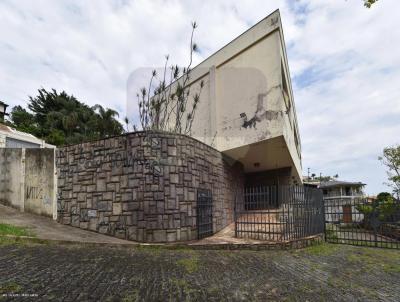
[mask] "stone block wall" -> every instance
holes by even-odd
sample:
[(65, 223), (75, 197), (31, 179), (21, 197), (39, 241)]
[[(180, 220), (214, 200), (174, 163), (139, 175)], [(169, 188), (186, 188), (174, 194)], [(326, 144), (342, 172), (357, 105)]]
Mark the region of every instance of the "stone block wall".
[(235, 190), (243, 187), (244, 179), (242, 165), (227, 158), (218, 151), (207, 145), (188, 136), (159, 132), (137, 132), (119, 136), (62, 148), (57, 151), (58, 185), (58, 222), (126, 239), (143, 242), (169, 242), (193, 240), (197, 239), (196, 202), (198, 189), (208, 189), (212, 191), (213, 199), (213, 231), (216, 232), (233, 222)]

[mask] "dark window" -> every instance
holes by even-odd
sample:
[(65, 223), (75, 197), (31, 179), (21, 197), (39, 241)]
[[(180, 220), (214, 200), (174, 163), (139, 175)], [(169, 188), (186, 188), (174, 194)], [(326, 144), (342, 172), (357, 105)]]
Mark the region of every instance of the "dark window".
[(281, 72), (282, 82), (282, 86), (284, 97), (286, 108), (289, 112), (291, 106), (289, 96), (289, 91), (287, 82), (286, 77), (285, 69), (282, 60), (281, 62)]

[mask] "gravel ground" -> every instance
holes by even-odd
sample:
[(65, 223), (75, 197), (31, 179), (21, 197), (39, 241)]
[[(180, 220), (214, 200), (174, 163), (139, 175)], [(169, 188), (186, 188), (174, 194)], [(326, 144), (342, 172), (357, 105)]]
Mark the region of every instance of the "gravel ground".
[(0, 246), (0, 300), (4, 301), (25, 299), (39, 301), (45, 300), (68, 301), (278, 301), (400, 301), (400, 251), (329, 244), (325, 244), (295, 251), (249, 251), (201, 250), (129, 247), (120, 248), (72, 246), (37, 244), (12, 244), (3, 242)]

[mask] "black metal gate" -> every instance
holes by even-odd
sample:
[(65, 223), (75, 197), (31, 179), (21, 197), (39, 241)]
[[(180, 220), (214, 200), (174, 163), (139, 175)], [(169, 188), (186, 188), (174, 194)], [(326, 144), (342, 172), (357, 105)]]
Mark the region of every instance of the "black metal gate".
[(325, 235), (326, 241), (333, 243), (338, 243), (365, 246), (379, 247), (400, 249), (400, 203), (393, 201), (368, 203), (364, 198), (358, 197), (345, 197), (341, 198), (324, 198), (325, 218)]
[(198, 239), (204, 238), (213, 234), (213, 218), (212, 211), (213, 213), (212, 198), (212, 194), (210, 190), (198, 189), (197, 196), (197, 221)]
[(235, 236), (241, 238), (247, 238), (277, 242), (283, 242), (305, 238), (310, 236), (321, 235), (324, 233), (324, 213), (323, 206), (322, 191), (316, 188), (305, 187), (301, 186), (282, 186), (270, 186), (246, 187), (243, 193), (237, 193), (238, 197), (235, 206)]

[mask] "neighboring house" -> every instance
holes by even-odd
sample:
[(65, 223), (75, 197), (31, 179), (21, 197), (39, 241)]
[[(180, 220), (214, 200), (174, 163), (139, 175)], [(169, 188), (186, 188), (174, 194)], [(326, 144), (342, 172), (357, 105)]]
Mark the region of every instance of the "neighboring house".
[(367, 196), (366, 199), (367, 204), (368, 203), (372, 203), (377, 200), (377, 196)]
[[(192, 69), (189, 86), (191, 95), (199, 91), (200, 81), (204, 82), (193, 123), (191, 136), (213, 147), (229, 157), (242, 163), (244, 167), (246, 186), (275, 185), (302, 184), (301, 173), (301, 147), (299, 131), (289, 71), (283, 32), (279, 10), (278, 9), (209, 57)], [(169, 122), (175, 125), (175, 116), (171, 115)], [(188, 104), (186, 108), (192, 108), (192, 104)]]
[(1, 101), (0, 102), (0, 122), (3, 122), (5, 118), (8, 114), (6, 112), (8, 105)]
[(358, 222), (363, 219), (363, 215), (358, 212), (356, 208), (357, 204), (365, 202), (365, 195), (363, 191), (364, 183), (358, 182), (350, 182), (334, 180), (332, 181), (320, 182), (319, 188), (323, 191), (326, 219), (329, 222), (343, 222), (345, 223)]
[(23, 132), (15, 130), (15, 129), (0, 123), (0, 148), (54, 148), (56, 146), (48, 144), (44, 141), (28, 133)]
[(326, 181), (320, 183), (319, 188), (323, 190), (323, 195), (325, 200), (337, 198), (344, 199), (351, 199), (358, 198), (366, 196), (363, 191), (364, 184), (360, 182), (350, 182), (334, 180), (332, 181)]

